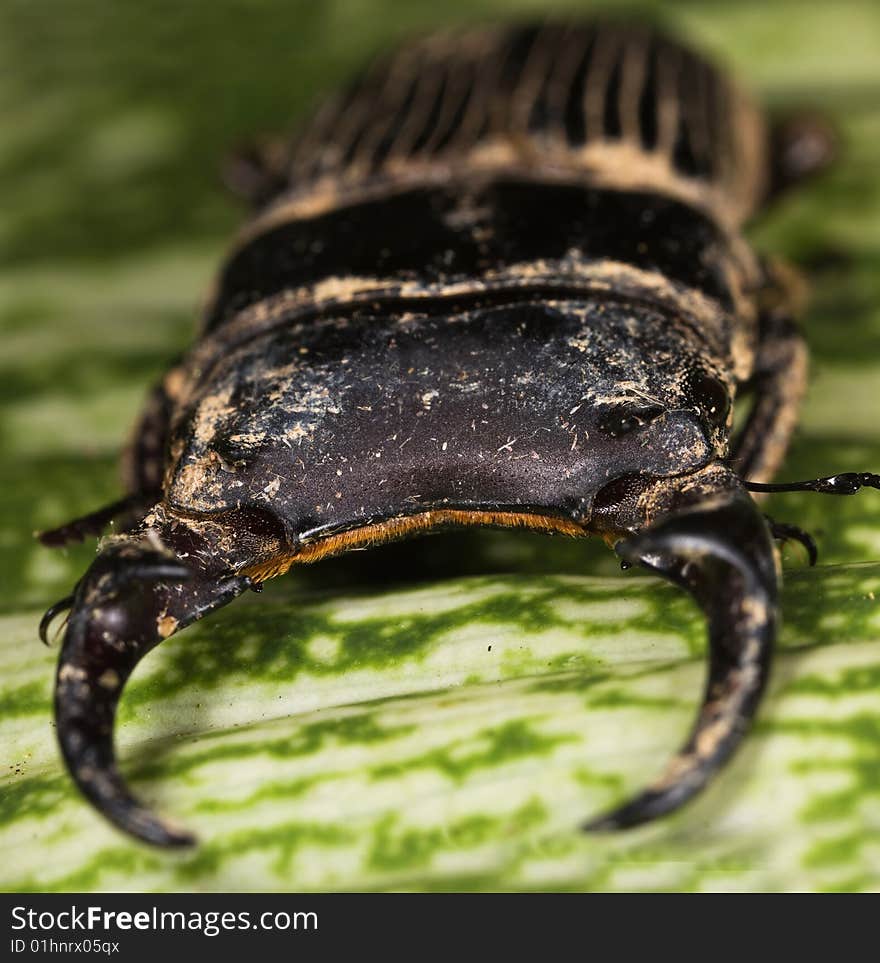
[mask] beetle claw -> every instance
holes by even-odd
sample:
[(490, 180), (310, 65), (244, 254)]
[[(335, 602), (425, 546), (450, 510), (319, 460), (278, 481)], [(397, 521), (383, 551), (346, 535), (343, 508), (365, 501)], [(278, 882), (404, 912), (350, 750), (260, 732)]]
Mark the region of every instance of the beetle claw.
[(584, 824), (585, 831), (601, 831), (637, 825), (674, 811), (704, 788), (712, 776), (734, 753), (755, 713), (768, 676), (776, 625), (777, 586), (773, 545), (764, 519), (747, 496), (739, 495), (730, 500), (670, 515), (662, 523), (620, 545), (617, 550), (625, 559), (636, 560), (688, 589), (707, 615), (709, 626), (709, 669), (704, 698), (689, 739), (659, 777), (635, 799)]
[(806, 550), (811, 568), (818, 562), (818, 549), (815, 541), (809, 533), (797, 526), (791, 524), (778, 522), (769, 517), (765, 516), (770, 527), (773, 538), (783, 543), (792, 540), (797, 541)]
[(65, 763), (82, 794), (112, 823), (143, 841), (163, 848), (192, 845), (194, 836), (153, 814), (129, 791), (116, 766), (113, 744), (113, 729), (118, 702), (126, 681), (143, 656), (171, 634), (238, 595), (250, 584), (249, 578), (207, 576), (135, 541), (111, 544), (96, 560), (77, 588), (59, 660), (56, 682), (55, 705), (58, 738)]
[(52, 622), (59, 613), (70, 609), (74, 601), (75, 596), (72, 594), (67, 596), (50, 606), (41, 618), (38, 629), (39, 637), (42, 643), (48, 647), (50, 643), (48, 639), (48, 631)]

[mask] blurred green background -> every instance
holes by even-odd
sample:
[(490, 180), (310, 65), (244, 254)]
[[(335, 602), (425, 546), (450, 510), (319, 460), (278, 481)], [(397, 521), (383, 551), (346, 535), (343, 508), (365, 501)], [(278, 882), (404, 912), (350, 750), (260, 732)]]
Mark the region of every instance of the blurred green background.
[[(877, 889), (880, 885), (880, 634), (880, 492), (843, 501), (796, 495), (776, 498), (768, 510), (818, 536), (821, 566), (806, 572), (796, 548), (786, 552), (785, 632), (773, 690), (752, 743), (715, 788), (682, 816), (617, 839), (584, 840), (570, 831), (579, 819), (645, 782), (685, 732), (701, 686), (703, 633), (688, 602), (662, 584), (618, 573), (610, 554), (572, 543), (496, 533), (440, 538), (328, 564), (283, 580), (174, 640), (148, 660), (123, 703), (121, 750), (134, 783), (147, 796), (206, 832), (197, 855), (165, 857), (116, 837), (78, 801), (57, 765), (50, 719), (51, 654), (34, 640), (39, 613), (68, 590), (90, 560), (93, 544), (54, 554), (35, 545), (31, 534), (117, 497), (117, 456), (148, 386), (193, 336), (199, 305), (243, 211), (222, 189), (222, 156), (255, 136), (288, 131), (309, 104), (398, 37), (439, 24), (595, 9), (586, 3), (376, 1), (195, 3), (4, 0), (0, 8), (0, 478), (0, 667), (0, 835), (17, 855), (0, 870), (0, 888), (330, 888)], [(787, 198), (751, 229), (756, 245), (804, 265), (814, 292), (805, 327), (814, 352), (811, 393), (785, 477), (880, 468), (880, 6), (873, 2), (695, 2), (612, 7), (666, 25), (732, 66), (772, 110), (819, 107), (842, 133), (842, 159), (822, 180)]]

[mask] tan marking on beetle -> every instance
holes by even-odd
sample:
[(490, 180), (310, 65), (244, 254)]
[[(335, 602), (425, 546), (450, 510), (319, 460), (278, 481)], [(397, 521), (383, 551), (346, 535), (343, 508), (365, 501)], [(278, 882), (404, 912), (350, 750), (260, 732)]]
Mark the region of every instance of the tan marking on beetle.
[(121, 683), (121, 679), (118, 673), (112, 669), (106, 669), (98, 678), (98, 684), (102, 687), (111, 691), (119, 687)]
[(157, 620), (157, 631), (162, 639), (168, 638), (176, 631), (178, 624), (178, 620), (170, 615), (166, 614), (161, 616)]
[(351, 175), (329, 175), (285, 197), (242, 228), (232, 245), (228, 257), (261, 235), (289, 223), (317, 218), (344, 207), (368, 203), (408, 190), (461, 183), (473, 191), (499, 177), (531, 180), (543, 184), (576, 185), (625, 191), (650, 190), (690, 205), (707, 214), (728, 230), (735, 231), (742, 219), (741, 212), (721, 189), (698, 178), (686, 178), (672, 170), (667, 158), (658, 152), (646, 152), (643, 148), (627, 142), (590, 144), (578, 151), (540, 147), (540, 172), (536, 171), (535, 155), (528, 153), (524, 161), (525, 144), (500, 139), (482, 144), (467, 155), (451, 161), (402, 159), (388, 162), (385, 171), (368, 179)]
[(65, 665), (61, 667), (58, 677), (59, 682), (69, 682), (80, 681), (86, 678), (87, 674), (85, 670), (71, 665)]
[[(544, 300), (554, 287), (582, 286), (584, 299), (592, 293), (634, 297), (652, 301), (690, 321), (701, 338), (709, 341), (715, 352), (730, 351), (735, 375), (744, 381), (752, 372), (757, 331), (753, 299), (745, 293), (757, 268), (757, 261), (744, 246), (727, 270), (739, 320), (738, 324), (710, 297), (697, 290), (671, 282), (664, 274), (609, 259), (584, 260), (574, 251), (564, 260), (548, 259), (520, 263), (499, 271), (489, 271), (480, 277), (430, 284), (378, 277), (347, 279), (334, 278), (272, 296), (245, 310), (196, 344), (184, 364), (188, 386), (180, 389), (180, 405), (190, 404), (193, 390), (215, 360), (226, 356), (235, 345), (266, 334), (280, 326), (293, 327), (301, 317), (357, 304), (379, 303), (384, 299), (410, 298), (414, 300), (452, 299), (481, 292), (518, 291), (540, 289)], [(330, 317), (321, 323), (338, 323)]]
[(426, 532), (444, 526), (487, 526), (507, 528), (523, 528), (549, 534), (560, 534), (572, 537), (585, 537), (591, 532), (583, 525), (565, 517), (513, 511), (489, 511), (446, 509), (432, 509), (421, 513), (392, 519), (317, 538), (294, 551), (244, 569), (238, 574), (247, 575), (259, 582), (286, 573), (293, 564), (308, 564), (349, 551), (372, 547), (409, 536), (419, 532)]

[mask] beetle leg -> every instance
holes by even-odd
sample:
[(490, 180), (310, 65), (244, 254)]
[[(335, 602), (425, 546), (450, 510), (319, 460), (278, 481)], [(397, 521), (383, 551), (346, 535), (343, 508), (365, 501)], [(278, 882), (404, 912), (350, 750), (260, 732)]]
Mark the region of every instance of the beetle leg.
[(118, 702), (126, 680), (144, 655), (173, 633), (239, 595), (251, 582), (246, 576), (219, 575), (204, 568), (200, 551), (187, 553), (194, 566), (183, 565), (167, 548), (127, 535), (112, 542), (100, 554), (77, 587), (59, 659), (55, 695), (57, 732), (63, 759), (79, 789), (100, 812), (121, 829), (146, 842), (165, 847), (188, 845), (194, 841), (192, 836), (155, 815), (129, 791), (116, 766), (113, 742), (113, 728)]
[(135, 429), (123, 454), (122, 471), (124, 482), (128, 491), (143, 493), (145, 498), (152, 494), (154, 503), (159, 499), (162, 487), (170, 430), (170, 420), (175, 401), (173, 388), (181, 382), (180, 366), (172, 368), (161, 382), (154, 386), (148, 395)]
[(741, 493), (710, 504), (677, 512), (617, 548), (625, 558), (640, 562), (690, 591), (707, 616), (709, 631), (709, 672), (703, 701), (691, 736), (658, 779), (632, 801), (587, 823), (583, 828), (591, 831), (621, 828), (639, 824), (675, 810), (705, 787), (709, 779), (736, 750), (757, 708), (768, 677), (777, 620), (777, 583), (774, 549), (766, 523), (750, 498)]
[(38, 533), (37, 538), (46, 547), (61, 547), (72, 542), (82, 542), (86, 537), (99, 535), (111, 522), (124, 516), (142, 515), (149, 506), (155, 503), (155, 496), (140, 494), (132, 494), (88, 514), (72, 520), (59, 527)]
[(99, 509), (56, 528), (39, 533), (37, 539), (46, 547), (61, 547), (72, 542), (79, 542), (90, 536), (99, 535), (112, 521), (119, 521), (123, 530), (133, 527), (139, 523), (149, 508), (159, 500), (168, 441), (169, 417), (172, 400), (165, 383), (174, 383), (175, 368), (164, 381), (153, 388), (149, 395), (135, 432), (123, 458), (123, 475), (130, 494)]
[(731, 444), (730, 463), (741, 477), (764, 482), (772, 477), (781, 464), (796, 426), (801, 402), (806, 391), (808, 354), (806, 344), (798, 328), (791, 318), (798, 313), (803, 296), (799, 280), (792, 271), (777, 263), (767, 266), (765, 287), (762, 293), (760, 338), (752, 383), (754, 400), (746, 422)]
[(254, 209), (259, 209), (288, 185), (288, 175), (285, 169), (286, 145), (280, 140), (267, 139), (242, 145), (231, 151), (223, 163), (221, 174), (224, 184), (232, 193), (241, 198)]
[(765, 515), (774, 539), (783, 543), (792, 540), (799, 542), (807, 552), (810, 566), (815, 566), (818, 559), (818, 550), (814, 539), (809, 533), (797, 526), (791, 524), (778, 522)]
[(800, 112), (778, 119), (771, 129), (771, 175), (767, 200), (772, 201), (790, 188), (827, 170), (835, 160), (838, 153), (839, 138), (828, 120), (816, 112)]

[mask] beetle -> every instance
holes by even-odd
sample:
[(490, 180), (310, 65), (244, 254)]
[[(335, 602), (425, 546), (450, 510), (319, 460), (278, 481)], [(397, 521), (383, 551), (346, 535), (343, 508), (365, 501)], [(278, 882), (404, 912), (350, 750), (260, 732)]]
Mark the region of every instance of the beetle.
[[(190, 845), (194, 838), (135, 799), (116, 769), (113, 720), (124, 683), (147, 652), (182, 628), (294, 565), (416, 534), (469, 525), (517, 527), (576, 537), (599, 535), (629, 564), (637, 563), (688, 590), (708, 620), (709, 666), (704, 697), (690, 737), (665, 770), (635, 799), (585, 824), (592, 831), (632, 826), (673, 811), (701, 790), (739, 745), (765, 688), (779, 619), (777, 538), (795, 536), (816, 552), (807, 534), (764, 518), (752, 494), (801, 489), (840, 494), (880, 485), (878, 474), (849, 473), (785, 485), (769, 484), (785, 454), (806, 382), (807, 351), (795, 322), (800, 286), (789, 268), (758, 256), (743, 238), (743, 226), (781, 190), (824, 167), (833, 150), (827, 127), (797, 120), (773, 126), (728, 77), (684, 46), (650, 29), (609, 23), (548, 24), (456, 30), (429, 36), (379, 60), (346, 90), (327, 101), (286, 145), (239, 155), (230, 177), (256, 207), (222, 268), (197, 342), (152, 392), (125, 460), (128, 495), (114, 504), (40, 536), (55, 546), (118, 525), (70, 596), (45, 613), (41, 636), (57, 613), (70, 607), (57, 670), (55, 708), (62, 759), (83, 795), (116, 826), (142, 841), (164, 847)], [(733, 431), (734, 401), (752, 399), (742, 426)]]

